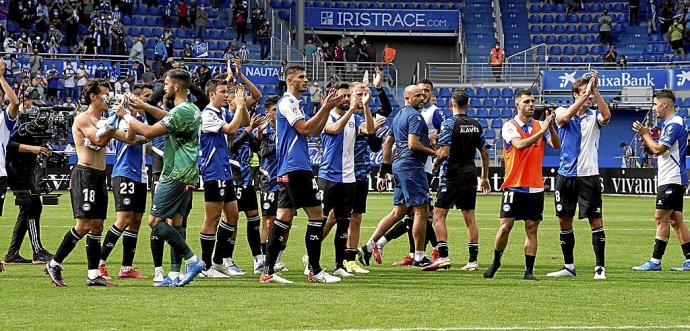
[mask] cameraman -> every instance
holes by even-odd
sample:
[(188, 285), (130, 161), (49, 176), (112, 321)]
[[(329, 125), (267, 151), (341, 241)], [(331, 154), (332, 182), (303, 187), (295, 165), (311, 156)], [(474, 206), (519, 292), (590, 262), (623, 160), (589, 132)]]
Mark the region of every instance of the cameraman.
[[(34, 195), (40, 192), (39, 183), (41, 176), (41, 169), (40, 162), (41, 158), (49, 156), (52, 151), (50, 147), (40, 146), (31, 136), (23, 136), (14, 134), (7, 147), (7, 161), (8, 185), (14, 192), (23, 191), (30, 191), (31, 195), (19, 202), (19, 211), (9, 247), (4, 260), (9, 263), (45, 263), (54, 257), (42, 245), (40, 237), (40, 218), (42, 210), (42, 202), (40, 196)], [(33, 253), (32, 260), (26, 259), (19, 255), (22, 242), (28, 231)]]
[[(11, 133), (15, 127), (19, 104), (17, 96), (12, 88), (5, 79), (5, 73), (6, 65), (4, 61), (0, 58), (0, 84), (2, 91), (2, 95), (0, 95), (0, 106), (4, 105), (5, 96), (9, 99), (9, 104), (5, 110), (1, 111), (2, 115), (0, 115), (0, 146), (3, 146), (0, 150), (0, 215), (2, 215), (2, 208), (4, 205), (4, 201), (7, 185), (7, 173), (5, 167), (5, 163), (6, 151), (4, 146), (7, 146)], [(4, 263), (0, 261), (0, 271), (4, 271)]]

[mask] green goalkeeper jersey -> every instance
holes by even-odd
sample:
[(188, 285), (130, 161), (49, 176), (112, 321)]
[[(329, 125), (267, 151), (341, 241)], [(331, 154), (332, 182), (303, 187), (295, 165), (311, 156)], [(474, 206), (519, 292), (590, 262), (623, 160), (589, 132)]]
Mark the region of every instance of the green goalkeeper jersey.
[(199, 171), (197, 160), (199, 153), (199, 131), (201, 123), (201, 114), (197, 106), (191, 102), (185, 101), (176, 106), (164, 117), (159, 121), (167, 129), (167, 135), (165, 143), (163, 167), (160, 180), (163, 181), (179, 181), (189, 185), (194, 185), (198, 183), (199, 179)]

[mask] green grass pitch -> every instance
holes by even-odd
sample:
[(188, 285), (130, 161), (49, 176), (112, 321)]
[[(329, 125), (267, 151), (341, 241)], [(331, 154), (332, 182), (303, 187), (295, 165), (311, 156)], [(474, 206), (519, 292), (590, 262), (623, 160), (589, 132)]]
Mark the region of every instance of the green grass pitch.
[[(676, 237), (670, 240), (662, 272), (636, 273), (630, 269), (650, 257), (654, 236), (653, 210), (655, 201), (650, 197), (604, 197), (604, 217), (607, 236), (607, 281), (597, 283), (592, 279), (593, 261), (590, 232), (586, 220), (575, 223), (577, 278), (549, 280), (544, 275), (561, 267), (562, 260), (551, 195), (546, 197), (545, 220), (539, 230), (540, 242), (535, 271), (540, 282), (522, 281), (524, 232), (520, 223), (515, 226), (504, 259), (504, 265), (493, 280), (484, 280), (481, 275), (493, 257), (493, 241), (498, 225), (499, 195), (479, 196), (477, 214), (480, 231), (480, 271), (462, 274), (457, 269), (467, 261), (466, 229), (457, 211), (449, 217), (450, 256), (454, 264), (450, 271), (426, 273), (410, 268), (395, 268), (390, 265), (406, 253), (408, 240), (404, 237), (387, 245), (383, 254), (384, 264), (371, 266), (372, 273), (345, 280), (339, 284), (308, 284), (302, 273), (305, 221), (303, 212), (295, 221), (284, 258), (291, 270), (283, 275), (296, 282), (293, 286), (260, 285), (255, 274), (223, 280), (199, 279), (186, 288), (152, 288), (150, 281), (116, 281), (118, 288), (88, 288), (83, 285), (86, 277), (84, 243), (80, 244), (66, 261), (64, 274), (69, 288), (56, 289), (38, 265), (9, 265), (0, 278), (0, 328), (5, 330), (20, 329), (167, 329), (174, 325), (183, 329), (346, 329), (435, 328), (484, 330), (494, 328), (511, 329), (662, 329), (690, 328), (690, 273), (673, 273), (669, 270), (683, 262)], [(55, 251), (63, 235), (73, 224), (68, 193), (58, 206), (44, 206), (42, 221), (43, 242), (51, 252)], [(391, 194), (370, 194), (368, 210), (363, 223), (362, 242), (368, 238), (379, 219), (391, 209)], [(148, 239), (149, 228), (143, 226), (134, 265), (148, 275), (153, 274)], [(192, 249), (200, 254), (198, 234), (202, 218), (202, 194), (196, 193), (188, 234)], [(17, 211), (9, 195), (0, 224), (3, 255), (9, 242)], [(251, 259), (245, 236), (246, 222), (241, 216), (235, 259), (240, 268), (251, 271)], [(322, 264), (330, 269), (333, 264), (333, 243), (330, 235), (324, 242)], [(119, 242), (109, 261), (111, 273), (116, 273), (121, 257), (121, 246)], [(26, 239), (22, 254), (31, 258), (29, 243)], [(167, 271), (169, 250), (166, 246), (165, 266)], [(106, 229), (113, 223), (113, 218), (106, 220)], [(109, 215), (114, 216), (112, 198)]]

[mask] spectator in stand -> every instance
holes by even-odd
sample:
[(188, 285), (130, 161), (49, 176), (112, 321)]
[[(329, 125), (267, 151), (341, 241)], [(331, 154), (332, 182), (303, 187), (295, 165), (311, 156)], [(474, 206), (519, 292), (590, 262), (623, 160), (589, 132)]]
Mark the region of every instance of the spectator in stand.
[(33, 49), (38, 49), (39, 53), (45, 53), (47, 49), (46, 45), (45, 40), (41, 35), (36, 35), (34, 40), (32, 42)]
[[(20, 3), (20, 10), (21, 14), (20, 25), (22, 30), (25, 31), (30, 30), (34, 22), (35, 15), (35, 11), (32, 11), (32, 8), (26, 6), (22, 8), (22, 6)], [(31, 4), (31, 2), (30, 2), (26, 4)]]
[(60, 74), (55, 63), (52, 63), (50, 67), (46, 73), (47, 87), (47, 99), (50, 105), (57, 105), (59, 82)]
[(79, 19), (78, 12), (74, 9), (70, 9), (67, 17), (65, 21), (65, 26), (66, 46), (71, 48), (77, 45), (77, 40), (79, 28)]
[(9, 10), (9, 0), (0, 0), (0, 26), (6, 27), (7, 23), (7, 19)]
[(174, 9), (172, 1), (170, 1), (166, 4), (163, 17), (163, 19), (165, 27), (169, 27), (172, 26), (172, 16), (174, 12)]
[(53, 26), (52, 25), (49, 32), (48, 41), (48, 53), (52, 54), (56, 54), (59, 53), (59, 48), (61, 43), (63, 39), (63, 36), (61, 32)]
[(174, 35), (172, 32), (170, 27), (166, 27), (161, 38), (165, 44), (168, 56), (173, 56), (174, 54), (173, 43), (174, 45)]
[(95, 16), (93, 0), (83, 0), (82, 4), (81, 17), (81, 24), (85, 26), (90, 26), (92, 17), (94, 17)]
[(635, 168), (637, 167), (637, 163), (635, 159), (635, 156), (633, 148), (625, 143), (625, 142), (620, 143), (620, 147), (622, 151), (621, 162), (622, 160), (621, 167), (624, 168)]
[(258, 32), (259, 36), (260, 50), (260, 56), (262, 60), (266, 60), (270, 54), (270, 46), (271, 34), (270, 23), (267, 21), (262, 24), (262, 25)]
[(182, 59), (186, 59), (193, 58), (193, 51), (189, 42), (185, 42), (183, 52)]
[(76, 72), (73, 68), (71, 62), (67, 62), (64, 70), (62, 76), (63, 85), (65, 89), (65, 96), (71, 97), (75, 100), (78, 99), (78, 95), (77, 91), (75, 87), (75, 82)]
[(566, 10), (565, 14), (568, 15), (573, 14), (576, 12), (580, 5), (580, 0), (566, 0), (565, 3)]
[(673, 10), (672, 6), (667, 2), (663, 2), (659, 10), (659, 31), (664, 34), (668, 33), (670, 28), (673, 23)]
[(107, 80), (109, 77), (109, 73), (108, 68), (107, 70), (102, 62), (100, 63), (99, 63), (94, 73), (94, 78), (98, 78)]
[(29, 58), (29, 60), (30, 68), (31, 72), (36, 72), (43, 67), (43, 58), (39, 53), (38, 49), (34, 48), (33, 52)]
[(599, 35), (601, 44), (607, 45), (612, 43), (611, 33), (612, 29), (612, 19), (609, 14), (608, 10), (604, 10), (603, 15), (600, 17), (598, 22), (599, 26)]
[(242, 42), (245, 42), (245, 40), (247, 29), (247, 22), (246, 11), (241, 9), (235, 17), (235, 22), (237, 29), (238, 37), (237, 39)]
[(604, 62), (606, 67), (612, 69), (616, 67), (617, 59), (617, 52), (614, 45), (610, 45), (609, 48), (606, 53), (602, 56), (603, 62)]
[(165, 48), (165, 43), (161, 40), (160, 36), (155, 36), (156, 43), (154, 51), (154, 55), (153, 70), (155, 70), (157, 76), (161, 76), (163, 72), (162, 70), (163, 64), (167, 59), (168, 56), (166, 46)]
[(316, 63), (324, 61), (324, 49), (323, 45), (319, 47), (318, 46), (314, 53), (313, 58)]
[(505, 58), (505, 51), (501, 48), (500, 43), (496, 40), (494, 48), (492, 48), (489, 55), (489, 59), (488, 63), (490, 64), (493, 75), (495, 78), (496, 82), (500, 82), (502, 74), (502, 66), (504, 62)]
[(344, 50), (341, 41), (337, 41), (335, 45), (334, 52), (333, 61), (335, 61), (335, 68), (337, 73), (341, 72), (342, 70), (343, 65), (342, 63), (345, 59)]
[(45, 37), (47, 34), (50, 20), (49, 17), (49, 10), (46, 4), (42, 2), (39, 2), (36, 11), (35, 24), (36, 32), (40, 34)]
[(133, 62), (131, 69), (130, 67), (129, 78), (130, 76), (131, 85), (137, 84), (141, 78), (144, 72), (144, 70), (143, 65), (139, 62)]
[(83, 41), (83, 54), (91, 54), (96, 55), (98, 54), (97, 49), (96, 42), (94, 38), (93, 34), (89, 33), (85, 37)]
[(366, 62), (375, 62), (377, 59), (376, 49), (372, 44), (368, 43), (366, 39), (363, 38), (361, 42), (361, 47), (364, 54), (366, 54)]
[(187, 4), (182, 0), (180, 0), (177, 5), (178, 20), (178, 24), (179, 26), (187, 29), (191, 28), (189, 24), (188, 17), (189, 13)]
[(629, 0), (629, 24), (632, 26), (639, 26), (639, 14), (640, 0)]
[(122, 12), (125, 15), (129, 17), (132, 17), (133, 11), (133, 6), (134, 0), (121, 0)]
[[(4, 51), (4, 42), (5, 40), (8, 36), (9, 35), (5, 27), (1, 25), (0, 26), (0, 51)], [(2, 0), (0, 0), (0, 1), (4, 1)]]
[(249, 49), (247, 47), (246, 43), (243, 41), (240, 46), (240, 48), (237, 53), (237, 55), (241, 61), (243, 63), (247, 63), (249, 60), (251, 53)]
[(189, 11), (188, 13), (190, 25), (191, 27), (196, 28), (196, 22), (197, 18), (198, 8), (196, 1), (197, 0), (192, 0), (189, 6)]
[(144, 35), (140, 35), (139, 37), (135, 37), (133, 46), (132, 47), (130, 51), (129, 57), (129, 61), (134, 62), (138, 62), (145, 65), (144, 50), (143, 43), (144, 39)]
[(144, 67), (144, 72), (141, 77), (141, 80), (146, 83), (150, 83), (156, 80), (156, 76), (147, 66), (145, 69)]
[(89, 77), (88, 70), (86, 66), (85, 62), (81, 61), (79, 67), (76, 72), (77, 88), (76, 93), (77, 91), (77, 99), (80, 99), (85, 85), (86, 84)]
[(317, 47), (316, 46), (311, 39), (307, 39), (306, 43), (303, 49), (304, 56), (306, 61), (311, 62), (313, 61), (313, 57), (314, 53), (315, 52)]
[(357, 72), (357, 63), (359, 60), (359, 46), (355, 43), (354, 39), (348, 39), (348, 44), (344, 50), (345, 54), (346, 66), (346, 72)]
[(65, 102), (60, 106), (65, 107), (67, 107), (76, 108), (76, 104), (73, 100), (72, 96), (68, 95), (65, 98)]
[(195, 74), (200, 86), (206, 86), (206, 83), (212, 78), (211, 73), (207, 66), (203, 64), (201, 64), (197, 69)]
[(44, 73), (42, 68), (39, 68), (33, 75), (33, 77), (31, 81), (31, 86), (35, 88), (39, 93), (41, 99), (45, 101), (45, 91), (47, 87), (47, 81)]
[(264, 14), (263, 8), (260, 6), (256, 6), (252, 12), (251, 19), (252, 17), (252, 43), (255, 45), (260, 36), (259, 32), (263, 25), (266, 21)]
[(115, 55), (127, 55), (127, 48), (122, 32), (118, 31), (114, 31), (113, 33), (113, 37), (112, 54)]
[(18, 42), (17, 42), (20, 53), (26, 53), (28, 54), (33, 48), (31, 39), (25, 31), (22, 31), (21, 36), (18, 40)]
[(206, 30), (208, 23), (209, 18), (207, 10), (205, 10), (204, 6), (200, 6), (201, 10), (197, 11), (195, 15), (195, 27), (196, 31), (195, 36), (198, 38), (204, 39), (204, 31)]
[(674, 19), (673, 23), (668, 31), (668, 37), (671, 48), (675, 51), (677, 51), (680, 56), (684, 58), (685, 57), (684, 44), (684, 26), (678, 19)]
[(226, 47), (225, 51), (224, 49), (223, 59), (228, 60), (232, 60), (233, 62), (236, 58), (235, 50), (235, 46), (234, 42), (230, 42), (230, 44)]
[(386, 43), (384, 46), (381, 62), (385, 65), (393, 63), (395, 61), (397, 53), (397, 50)]
[(621, 55), (618, 61), (618, 65), (620, 70), (626, 70), (627, 68), (627, 58), (625, 55)]
[(3, 50), (8, 53), (11, 54), (15, 54), (17, 51), (17, 43), (14, 39), (10, 33), (5, 39), (3, 43)]

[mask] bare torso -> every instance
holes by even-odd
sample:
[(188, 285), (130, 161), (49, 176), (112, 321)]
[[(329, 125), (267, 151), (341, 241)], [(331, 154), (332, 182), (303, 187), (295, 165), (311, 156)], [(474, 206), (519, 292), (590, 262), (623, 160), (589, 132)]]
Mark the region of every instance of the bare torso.
[(95, 115), (87, 111), (76, 116), (72, 129), (73, 136), (78, 159), (78, 164), (89, 168), (100, 170), (104, 170), (106, 166), (105, 156), (106, 154), (106, 149), (105, 145), (96, 145), (87, 138), (83, 130), (89, 129), (96, 130), (96, 124), (101, 119), (100, 115)]

